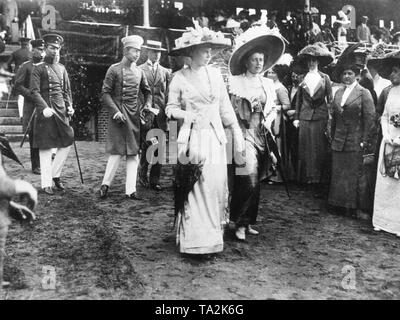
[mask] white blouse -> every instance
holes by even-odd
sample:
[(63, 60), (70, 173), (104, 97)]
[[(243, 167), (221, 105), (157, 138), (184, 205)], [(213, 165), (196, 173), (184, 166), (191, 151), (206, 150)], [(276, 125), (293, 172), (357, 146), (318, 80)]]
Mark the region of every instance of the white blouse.
[(304, 80), (305, 84), (306, 84), (310, 91), (310, 95), (313, 96), (318, 85), (318, 84), (321, 80), (322, 79), (317, 69), (311, 71), (309, 71), (305, 77)]

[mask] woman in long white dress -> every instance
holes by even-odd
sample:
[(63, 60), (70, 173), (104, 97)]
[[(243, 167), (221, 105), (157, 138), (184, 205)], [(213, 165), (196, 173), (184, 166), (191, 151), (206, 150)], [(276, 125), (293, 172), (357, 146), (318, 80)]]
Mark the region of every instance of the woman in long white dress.
[(223, 127), (231, 129), (236, 142), (236, 151), (241, 152), (244, 148), (244, 140), (226, 90), (224, 82), (219, 70), (207, 65), (210, 60), (212, 48), (221, 47), (225, 40), (206, 28), (198, 28), (195, 30), (189, 31), (176, 41), (176, 48), (169, 55), (191, 56), (191, 62), (189, 67), (176, 72), (170, 84), (166, 115), (170, 118), (184, 121), (178, 136), (178, 153), (180, 152), (179, 145), (184, 146), (187, 142), (190, 152), (194, 153), (203, 161), (202, 174), (191, 190), (182, 210), (178, 213), (177, 238), (181, 253), (192, 254), (209, 254), (223, 251), (223, 227), (226, 222), (226, 215), (228, 203), (227, 172), (227, 154), (226, 150), (227, 138)]
[(373, 226), (376, 231), (383, 230), (395, 234), (400, 237), (400, 184), (399, 175), (400, 165), (396, 168), (385, 167), (385, 152), (390, 160), (394, 154), (400, 155), (400, 120), (397, 119), (400, 117), (400, 50), (397, 53), (391, 54), (381, 62), (382, 66), (382, 74), (387, 76), (390, 71), (387, 71), (389, 66), (392, 66), (390, 77), (392, 85), (384, 89), (381, 94), (378, 104), (380, 104), (384, 111), (381, 120), (382, 133), (383, 137), (379, 154), (378, 168), (375, 195), (373, 219)]

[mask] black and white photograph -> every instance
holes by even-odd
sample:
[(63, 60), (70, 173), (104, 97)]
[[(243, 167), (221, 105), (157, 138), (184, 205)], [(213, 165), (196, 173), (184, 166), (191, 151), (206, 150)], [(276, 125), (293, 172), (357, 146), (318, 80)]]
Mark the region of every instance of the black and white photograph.
[[(0, 0), (0, 300), (107, 300), (154, 301), (144, 319), (190, 318), (196, 316), (246, 316), (246, 301), (287, 300), (400, 300), (400, 0)], [(187, 307), (184, 303), (203, 301)]]

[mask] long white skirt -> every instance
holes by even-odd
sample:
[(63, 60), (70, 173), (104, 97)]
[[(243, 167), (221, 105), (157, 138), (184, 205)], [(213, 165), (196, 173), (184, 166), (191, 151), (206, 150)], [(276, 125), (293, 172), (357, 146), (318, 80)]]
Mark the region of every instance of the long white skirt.
[(377, 178), (375, 194), (374, 210), (373, 217), (373, 224), (374, 228), (400, 235), (400, 180), (395, 179), (387, 176), (386, 177), (382, 175), (380, 170), (383, 160), (384, 142), (382, 142), (379, 156)]
[(213, 130), (193, 130), (190, 143), (192, 149), (194, 145), (202, 147), (200, 153), (204, 155), (205, 161), (200, 179), (196, 183), (193, 189), (189, 194), (188, 201), (185, 205), (185, 210), (184, 214), (178, 217), (177, 231), (177, 242), (180, 247), (180, 252), (191, 254), (203, 254), (214, 253), (223, 251), (223, 226), (227, 221), (228, 194), (227, 173), (226, 145), (219, 142)]

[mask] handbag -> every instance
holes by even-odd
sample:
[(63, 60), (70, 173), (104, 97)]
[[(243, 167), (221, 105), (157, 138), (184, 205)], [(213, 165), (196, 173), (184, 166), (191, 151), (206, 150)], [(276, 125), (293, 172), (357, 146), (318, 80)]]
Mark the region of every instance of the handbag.
[(394, 146), (387, 144), (385, 144), (383, 156), (384, 160), (383, 162), (385, 167), (385, 171), (386, 175), (392, 178), (399, 179), (400, 163), (400, 146)]

